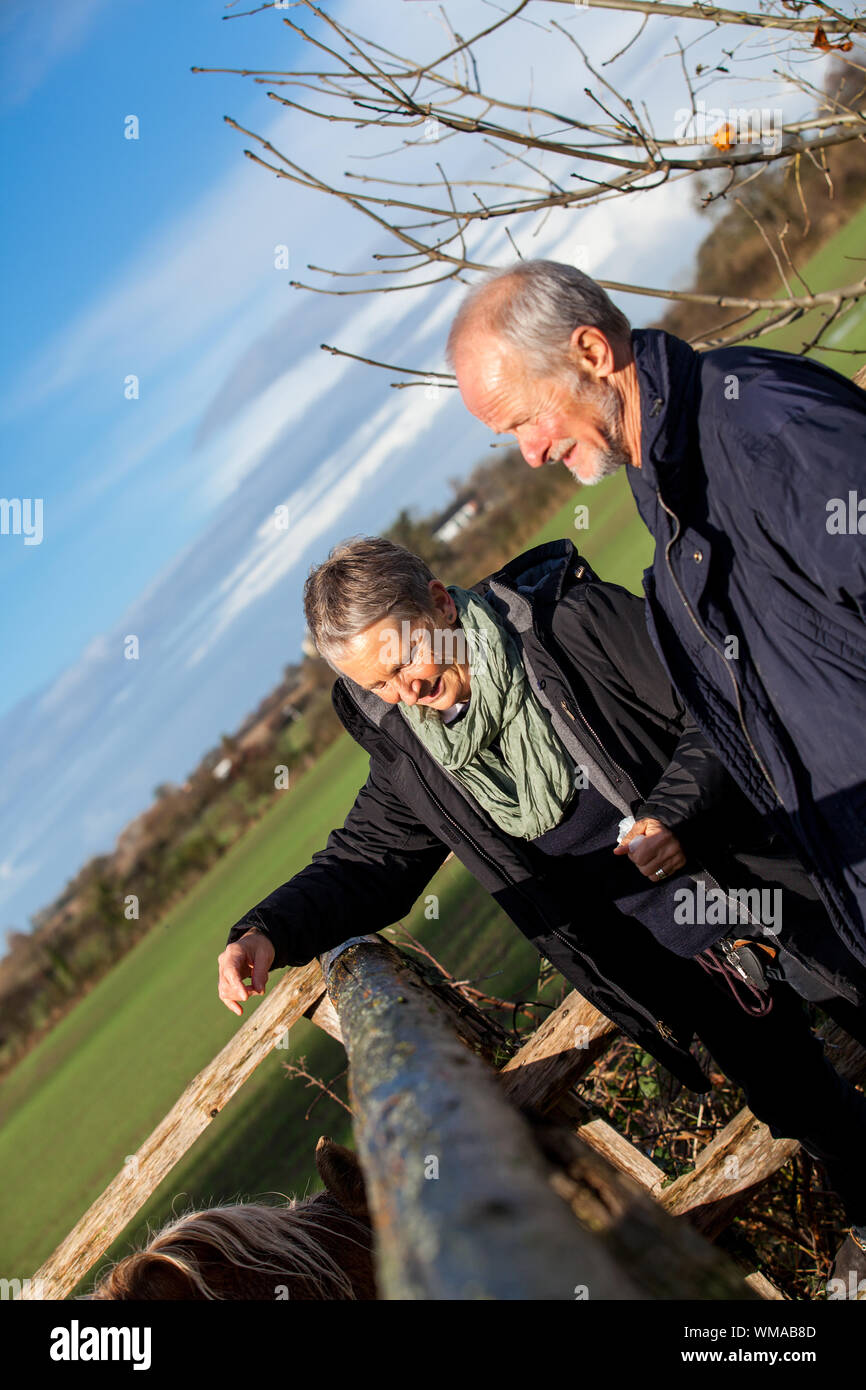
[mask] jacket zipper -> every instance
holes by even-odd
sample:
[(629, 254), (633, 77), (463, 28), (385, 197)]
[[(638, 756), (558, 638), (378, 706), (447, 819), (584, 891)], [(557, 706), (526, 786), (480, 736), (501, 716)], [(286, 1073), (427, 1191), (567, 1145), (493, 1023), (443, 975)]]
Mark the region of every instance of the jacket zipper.
[[(577, 703), (574, 706), (580, 719), (594, 741), (601, 755), (602, 763), (616, 769), (622, 776), (615, 781), (624, 780), (632, 785), (634, 791), (638, 790), (624, 769), (608, 754), (601, 741)], [(562, 710), (575, 723), (575, 715), (565, 700), (561, 698), (560, 703)], [(532, 625), (533, 635), (544, 650), (544, 644), (533, 616)]]
[[(604, 760), (621, 774), (620, 778), (614, 779), (618, 782), (624, 780), (631, 783), (635, 791), (638, 791), (632, 780), (621, 766), (607, 753), (595, 731), (589, 723), (579, 706), (576, 706), (578, 714), (582, 722), (594, 740)], [(561, 707), (569, 718), (574, 722), (575, 716), (565, 700), (560, 700)]]
[(685, 608), (692, 622), (704, 640), (721, 659), (732, 681), (740, 726), (755, 760), (778, 803), (784, 808), (784, 802), (763, 761), (747, 729), (743, 713), (739, 685), (729, 662), (715, 645), (695, 616), (690, 605), (681, 588), (670, 561), (670, 549), (679, 537), (681, 528), (680, 520), (662, 499), (660, 491), (656, 489), (657, 500), (665, 511), (675, 522), (676, 530), (665, 546), (665, 559), (668, 570)]
[[(723, 662), (730, 676), (734, 689), (740, 726), (755, 760), (768, 785), (782, 808), (786, 810), (784, 802), (753, 742), (746, 726), (741, 702), (739, 686), (730, 663), (718, 649), (698, 622), (678, 582), (670, 561), (670, 548), (679, 537), (681, 526), (679, 518), (665, 503), (658, 488), (655, 495), (660, 505), (676, 524), (676, 531), (665, 547), (665, 559), (671, 577), (691, 620), (703, 638), (717, 654)], [(831, 911), (824, 889), (823, 877), (814, 875), (810, 872), (809, 877), (815, 884), (830, 918), (835, 922), (835, 908)], [(796, 951), (788, 952), (806, 968), (811, 968)]]

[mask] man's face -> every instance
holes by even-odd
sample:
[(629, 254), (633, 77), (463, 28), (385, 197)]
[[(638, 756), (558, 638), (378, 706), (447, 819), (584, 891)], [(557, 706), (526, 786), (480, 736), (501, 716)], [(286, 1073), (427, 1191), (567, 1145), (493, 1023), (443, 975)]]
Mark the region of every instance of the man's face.
[(333, 661), (341, 673), (390, 704), (402, 701), (409, 705), (420, 704), (444, 711), (459, 701), (468, 700), (470, 693), (469, 654), (463, 630), (456, 627), (456, 606), (444, 585), (434, 579), (430, 587), (436, 615), (400, 621), (388, 616), (359, 634)]
[(623, 431), (622, 400), (614, 387), (604, 380), (580, 379), (568, 362), (560, 376), (539, 378), (527, 374), (518, 350), (489, 334), (478, 334), (459, 342), (455, 357), (455, 370), (462, 397), (469, 411), (496, 432), (513, 434), (527, 463), (532, 467), (562, 461), (578, 482), (592, 485), (630, 462)]

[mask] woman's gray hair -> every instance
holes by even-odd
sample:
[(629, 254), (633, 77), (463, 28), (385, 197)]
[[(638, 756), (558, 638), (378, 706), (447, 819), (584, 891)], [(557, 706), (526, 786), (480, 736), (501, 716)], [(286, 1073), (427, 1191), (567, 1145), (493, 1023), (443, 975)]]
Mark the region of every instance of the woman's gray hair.
[(466, 295), (452, 324), (446, 350), (447, 361), (453, 368), (457, 342), (468, 328), (493, 333), (517, 348), (530, 373), (551, 377), (571, 367), (568, 351), (571, 334), (582, 323), (600, 329), (613, 345), (630, 343), (630, 322), (593, 279), (573, 266), (549, 260), (521, 261), (486, 278)]
[(429, 583), (435, 577), (422, 559), (407, 549), (382, 537), (357, 536), (343, 541), (331, 551), (326, 561), (311, 570), (304, 589), (304, 609), (311, 637), (319, 653), (333, 666), (335, 659), (353, 638), (386, 617), (412, 621), (422, 616), (434, 616), (436, 611), (429, 590)]

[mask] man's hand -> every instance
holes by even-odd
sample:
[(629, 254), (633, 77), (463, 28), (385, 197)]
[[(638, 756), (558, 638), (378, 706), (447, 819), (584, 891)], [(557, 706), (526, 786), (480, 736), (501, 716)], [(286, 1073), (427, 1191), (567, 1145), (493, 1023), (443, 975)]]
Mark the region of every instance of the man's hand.
[[(659, 883), (685, 866), (686, 858), (679, 841), (674, 834), (654, 818), (648, 817), (637, 822), (613, 851), (616, 855), (629, 854), (632, 861), (642, 874)], [(630, 842), (639, 836), (645, 837), (630, 850)], [(663, 875), (659, 875), (658, 870), (664, 870)]]
[[(241, 1017), (243, 1012), (241, 1005), (253, 994), (264, 994), (268, 973), (275, 954), (274, 946), (268, 937), (256, 929), (252, 929), (230, 945), (219, 955), (219, 997), (233, 1013)], [(251, 980), (250, 987), (243, 983), (248, 976)]]

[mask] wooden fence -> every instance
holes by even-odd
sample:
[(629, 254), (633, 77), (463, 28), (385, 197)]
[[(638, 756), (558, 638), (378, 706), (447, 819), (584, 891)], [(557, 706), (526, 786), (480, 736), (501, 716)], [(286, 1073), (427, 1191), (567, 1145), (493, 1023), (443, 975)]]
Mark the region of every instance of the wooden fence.
[[(554, 1297), (548, 1286), (587, 1285), (596, 1297), (655, 1298), (780, 1296), (758, 1270), (742, 1279), (706, 1241), (718, 1235), (756, 1191), (799, 1147), (792, 1140), (778, 1140), (745, 1108), (700, 1153), (694, 1170), (663, 1187), (664, 1173), (608, 1122), (591, 1117), (572, 1091), (616, 1037), (614, 1025), (574, 990), (516, 1052), (505, 1033), (444, 980), (376, 936), (353, 940), (304, 968), (288, 969), (220, 1053), (190, 1082), (175, 1105), (37, 1273), (21, 1297), (64, 1299), (97, 1262), (166, 1176), (293, 1023), (305, 1016), (347, 1046), (356, 1138), (376, 1228), (378, 1277), (385, 1297)], [(825, 1035), (839, 1070), (856, 1081), (866, 1078), (866, 1054), (834, 1026)], [(557, 1165), (541, 1183), (537, 1147), (529, 1144), (521, 1108), (557, 1123), (543, 1138)], [(421, 1182), (405, 1155), (431, 1157), (433, 1135), (449, 1159), (449, 1182)], [(566, 1200), (576, 1220), (567, 1231), (554, 1217)], [(458, 1260), (445, 1256), (445, 1230), (463, 1252)], [(536, 1227), (537, 1259), (520, 1212)], [(491, 1134), (480, 1153), (477, 1135)], [(551, 1184), (559, 1207), (550, 1207)]]

